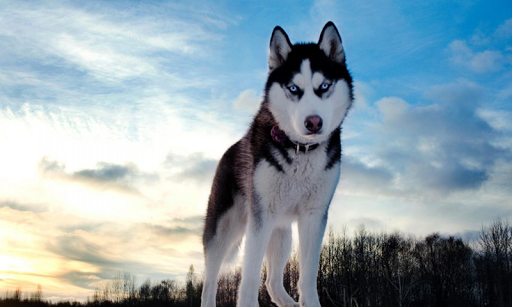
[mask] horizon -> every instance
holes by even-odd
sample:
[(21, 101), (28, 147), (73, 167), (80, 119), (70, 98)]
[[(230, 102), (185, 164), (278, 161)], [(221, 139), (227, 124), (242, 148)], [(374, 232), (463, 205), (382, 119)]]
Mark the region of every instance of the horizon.
[[(382, 298), (383, 292), (390, 295), (386, 303), (393, 305), (393, 297), (398, 300), (401, 292), (392, 279), (404, 280), (410, 294), (402, 298), (412, 303), (427, 299), (452, 303), (454, 299), (462, 306), (479, 306), (490, 301), (499, 301), (499, 297), (493, 289), (504, 294), (504, 300), (511, 299), (506, 293), (506, 283), (488, 277), (497, 275), (505, 278), (509, 272), (501, 270), (511, 262), (506, 257), (496, 258), (496, 253), (503, 255), (512, 245), (512, 228), (507, 220), (497, 219), (490, 224), (482, 227), (478, 242), (468, 242), (456, 236), (443, 236), (436, 233), (420, 238), (397, 232), (388, 233), (367, 231), (362, 225), (351, 236), (345, 232), (338, 234), (329, 229), (326, 234), (322, 249), (318, 282), (330, 285), (330, 289), (319, 293), (332, 302), (332, 295), (336, 295), (337, 300), (345, 300), (346, 291), (354, 291), (349, 296), (361, 302), (372, 293), (372, 300)], [(178, 282), (172, 279), (137, 281), (136, 277), (129, 272), (118, 272), (111, 278), (97, 284), (92, 295), (80, 302), (85, 306), (96, 305), (110, 302), (121, 306), (139, 304), (150, 306), (167, 303), (179, 306), (184, 303), (195, 306), (199, 304), (204, 278), (190, 264), (185, 282)], [(241, 265), (232, 265), (219, 276), (219, 285), (218, 302), (233, 304), (236, 300), (238, 283), (240, 279)], [(42, 285), (37, 285), (36, 292), (27, 292), (20, 288), (0, 296), (0, 303), (16, 302), (30, 304), (37, 302), (51, 306), (60, 303), (73, 303), (77, 300), (46, 300)], [(298, 298), (299, 257), (297, 246), (292, 251), (284, 273), (285, 286), (294, 299)], [(270, 304), (270, 297), (265, 292), (260, 294), (260, 305), (266, 306)], [(457, 287), (444, 289), (441, 285), (450, 284), (457, 280), (461, 281), (461, 275), (464, 282)], [(364, 295), (357, 287), (366, 285), (368, 280), (377, 277), (381, 282), (369, 282)], [(448, 270), (453, 269), (453, 263), (457, 264), (451, 274), (445, 274), (443, 270), (435, 270), (436, 266), (444, 267)], [(438, 291), (451, 294), (439, 300)], [(397, 266), (397, 272), (389, 271), (389, 266)], [(262, 277), (267, 275), (265, 264), (262, 268)], [(261, 278), (259, 287), (264, 287), (265, 279)], [(345, 280), (340, 286), (333, 281)], [(363, 274), (366, 278), (357, 278), (357, 274)], [(434, 290), (435, 295), (427, 293)], [(418, 282), (418, 273), (422, 282)], [(374, 290), (381, 294), (375, 295)], [(359, 267), (366, 266), (366, 270)]]
[(328, 226), (338, 233), (345, 227), (350, 234), (363, 223), (368, 231), (405, 233), (420, 237), (436, 232), (469, 240), (477, 238), (480, 228), (499, 218), (511, 220), (512, 211), (512, 4), (508, 1), (410, 3), (406, 1), (388, 1), (369, 4), (323, 0), (243, 3), (197, 1), (181, 2), (87, 1), (12, 2), (0, 0), (0, 142), (2, 149), (0, 164), (0, 292), (36, 288), (39, 283), (52, 299), (84, 300), (99, 282), (112, 278), (118, 272), (130, 272), (140, 281), (170, 279), (183, 281), (191, 264), (199, 274), (204, 269), (201, 233), (210, 187), (218, 160), (225, 150), (245, 134), (262, 99), (267, 70), (268, 47), (273, 28), (279, 24), (293, 42), (316, 42), (325, 23), (332, 20), (340, 33), (354, 84), (355, 102), (343, 124), (341, 178), (330, 207)]

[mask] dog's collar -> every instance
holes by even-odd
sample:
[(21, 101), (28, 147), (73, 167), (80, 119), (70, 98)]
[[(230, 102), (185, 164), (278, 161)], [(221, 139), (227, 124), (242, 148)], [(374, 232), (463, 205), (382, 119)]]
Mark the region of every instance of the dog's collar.
[(271, 132), (272, 139), (276, 142), (281, 143), (286, 147), (293, 148), (296, 150), (296, 153), (301, 152), (307, 153), (309, 151), (316, 149), (319, 145), (319, 143), (309, 144), (304, 144), (291, 141), (284, 131), (282, 130), (277, 126), (273, 126)]

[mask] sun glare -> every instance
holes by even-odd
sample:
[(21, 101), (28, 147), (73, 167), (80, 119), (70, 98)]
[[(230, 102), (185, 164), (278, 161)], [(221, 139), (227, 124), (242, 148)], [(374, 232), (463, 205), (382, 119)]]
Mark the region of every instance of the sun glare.
[(8, 255), (1, 255), (0, 253), (0, 273), (4, 274), (8, 274), (11, 272), (29, 272), (33, 271), (33, 267), (31, 263), (27, 259)]

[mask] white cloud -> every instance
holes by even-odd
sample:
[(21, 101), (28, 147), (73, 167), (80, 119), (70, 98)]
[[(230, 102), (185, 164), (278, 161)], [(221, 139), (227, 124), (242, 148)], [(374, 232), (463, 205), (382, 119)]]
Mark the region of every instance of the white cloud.
[(499, 26), (495, 33), (495, 35), (501, 38), (508, 38), (512, 37), (512, 18), (506, 20), (503, 24)]
[(193, 181), (201, 185), (205, 185), (209, 187), (211, 185), (218, 162), (218, 160), (205, 157), (204, 153), (195, 153), (185, 156), (170, 152), (167, 156), (165, 163), (166, 167), (167, 167), (174, 171), (171, 177), (175, 182), (183, 182), (189, 180)]
[(147, 60), (145, 60), (138, 56), (128, 55), (131, 53), (113, 49), (106, 45), (95, 45), (78, 39), (69, 35), (63, 34), (56, 38), (54, 43), (55, 53), (67, 61), (76, 65), (79, 70), (84, 70), (92, 74), (101, 79), (123, 79), (131, 77), (147, 75), (155, 75), (157, 71), (155, 67)]
[(480, 52), (473, 52), (464, 41), (456, 40), (449, 45), (452, 57), (452, 61), (458, 65), (468, 68), (477, 73), (488, 73), (502, 70), (507, 62), (505, 57), (501, 51), (491, 50), (487, 50)]
[(494, 129), (498, 131), (507, 132), (512, 132), (512, 111), (500, 111), (489, 109), (478, 109), (477, 112), (478, 116), (479, 116), (488, 122), (489, 125)]
[(408, 103), (402, 99), (398, 97), (386, 97), (379, 100), (375, 103), (382, 115), (384, 121), (392, 121), (398, 119), (403, 116), (407, 111), (409, 107)]
[(493, 35), (488, 36), (481, 31), (476, 31), (469, 41), (471, 46), (464, 40), (454, 40), (449, 44), (448, 49), (451, 55), (451, 59), (453, 63), (477, 73), (492, 73), (501, 71), (508, 67), (512, 64), (512, 60), (508, 52), (509, 46), (502, 47), (502, 41), (512, 36), (512, 19), (508, 19), (501, 25), (497, 28)]
[(487, 45), (491, 42), (491, 38), (490, 38), (487, 36), (481, 31), (477, 30), (473, 35), (470, 40), (471, 44), (478, 46), (483, 46)]
[(452, 59), (455, 63), (459, 64), (463, 64), (467, 62), (467, 60), (471, 58), (473, 56), (473, 52), (471, 50), (464, 41), (460, 40), (456, 40), (451, 43), (450, 42), (449, 48), (452, 53)]
[(493, 72), (498, 71), (502, 69), (505, 63), (505, 59), (502, 53), (499, 51), (485, 50), (487, 51), (480, 52), (474, 55), (471, 59), (470, 64), (472, 69), (476, 72), (480, 73)]
[(374, 95), (374, 91), (372, 87), (368, 84), (361, 81), (356, 80), (353, 84), (354, 98), (353, 110), (356, 109), (368, 110), (369, 106), (369, 104), (368, 100)]
[(354, 148), (346, 146), (342, 167), (343, 172), (340, 193), (353, 196), (374, 195), (381, 198), (419, 200), (426, 203), (437, 202), (466, 193), (473, 195), (484, 195), (486, 190), (494, 184), (495, 166), (502, 159), (511, 165), (512, 153), (504, 144), (510, 138), (507, 121), (508, 113), (496, 112), (480, 108), (486, 100), (486, 89), (464, 79), (457, 82), (435, 86), (424, 94), (433, 103), (421, 106), (410, 104), (398, 97), (388, 97), (378, 100), (375, 104), (378, 109), (381, 123), (373, 125), (358, 125), (363, 129), (358, 136), (374, 135), (373, 143), (368, 140), (356, 144)]
[(234, 109), (248, 112), (254, 115), (259, 108), (263, 99), (262, 94), (252, 89), (247, 89), (240, 93), (233, 103)]

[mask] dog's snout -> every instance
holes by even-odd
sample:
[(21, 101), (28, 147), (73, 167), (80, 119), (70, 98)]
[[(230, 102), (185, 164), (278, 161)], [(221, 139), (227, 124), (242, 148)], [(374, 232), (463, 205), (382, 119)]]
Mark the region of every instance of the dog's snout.
[(308, 116), (304, 122), (304, 124), (308, 131), (313, 132), (311, 133), (316, 133), (321, 130), (323, 123), (322, 118), (316, 115), (311, 115), (313, 116)]

